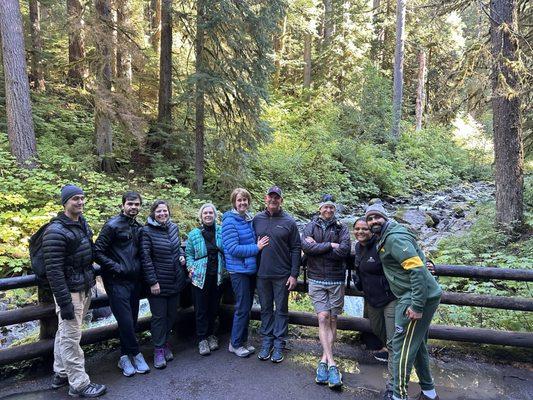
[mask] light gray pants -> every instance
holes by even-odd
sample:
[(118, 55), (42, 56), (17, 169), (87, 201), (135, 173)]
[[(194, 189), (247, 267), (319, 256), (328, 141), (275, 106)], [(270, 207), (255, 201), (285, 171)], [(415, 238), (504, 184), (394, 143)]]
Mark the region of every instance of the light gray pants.
[(91, 298), (90, 293), (80, 292), (71, 293), (74, 310), (75, 318), (71, 320), (62, 320), (60, 313), (60, 309), (56, 302), (56, 313), (58, 317), (58, 329), (55, 337), (54, 352), (54, 363), (53, 368), (54, 372), (64, 377), (68, 377), (69, 384), (73, 389), (78, 390), (85, 388), (90, 382), (89, 377), (85, 371), (84, 360), (84, 354), (80, 344), (83, 319), (89, 307)]

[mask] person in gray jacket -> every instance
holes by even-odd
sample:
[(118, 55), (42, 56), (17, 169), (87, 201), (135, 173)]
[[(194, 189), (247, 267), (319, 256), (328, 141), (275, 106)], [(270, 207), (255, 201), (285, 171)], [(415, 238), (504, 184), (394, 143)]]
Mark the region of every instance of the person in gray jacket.
[(261, 250), (258, 256), (257, 290), (261, 307), (261, 323), (262, 347), (257, 357), (261, 360), (270, 360), (276, 363), (283, 361), (283, 350), (288, 329), (288, 293), (296, 287), (300, 267), (301, 249), (300, 235), (294, 219), (281, 208), (283, 202), (282, 191), (278, 186), (272, 186), (265, 195), (266, 210), (254, 216), (253, 225), (255, 233), (258, 238), (268, 237), (268, 245)]
[(337, 317), (343, 312), (345, 283), (345, 259), (350, 251), (350, 236), (348, 228), (335, 217), (336, 205), (332, 195), (324, 195), (319, 206), (319, 215), (313, 218), (306, 226), (303, 232), (302, 248), (307, 257), (307, 273), (309, 284), (308, 292), (318, 317), (319, 325), (319, 336), (323, 351), (321, 359), (317, 366), (315, 382), (319, 384), (328, 384), (331, 389), (342, 387), (342, 376), (333, 357), (333, 345), (336, 339)]

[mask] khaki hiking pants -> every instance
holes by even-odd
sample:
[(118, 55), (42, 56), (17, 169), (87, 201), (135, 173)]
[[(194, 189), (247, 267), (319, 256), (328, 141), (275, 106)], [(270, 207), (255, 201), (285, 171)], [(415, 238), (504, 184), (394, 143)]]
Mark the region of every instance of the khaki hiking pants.
[(62, 320), (60, 313), (60, 309), (56, 301), (56, 313), (58, 317), (58, 329), (55, 337), (54, 352), (54, 363), (53, 368), (54, 372), (64, 377), (68, 377), (69, 385), (76, 390), (82, 389), (90, 383), (89, 377), (85, 371), (84, 358), (84, 354), (80, 344), (83, 319), (89, 307), (91, 298), (90, 293), (80, 292), (71, 293), (74, 310), (75, 318), (71, 320)]

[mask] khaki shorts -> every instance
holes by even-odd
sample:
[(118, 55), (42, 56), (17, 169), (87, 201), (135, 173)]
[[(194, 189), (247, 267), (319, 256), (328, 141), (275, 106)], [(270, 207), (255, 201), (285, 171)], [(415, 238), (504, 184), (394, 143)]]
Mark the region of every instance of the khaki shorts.
[(308, 293), (312, 301), (316, 313), (329, 311), (333, 315), (339, 315), (343, 313), (345, 285), (344, 284), (334, 285), (325, 285), (309, 282), (309, 286)]

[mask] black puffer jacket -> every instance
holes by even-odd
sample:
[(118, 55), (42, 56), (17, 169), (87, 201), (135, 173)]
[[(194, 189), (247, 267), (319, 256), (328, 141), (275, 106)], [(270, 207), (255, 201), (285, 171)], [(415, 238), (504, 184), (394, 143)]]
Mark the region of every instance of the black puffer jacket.
[(56, 301), (60, 307), (64, 307), (72, 302), (70, 292), (89, 291), (91, 287), (95, 285), (95, 278), (93, 268), (93, 252), (92, 232), (85, 219), (81, 216), (79, 221), (73, 221), (62, 212), (57, 217), (52, 219), (43, 236), (42, 247), (47, 277)]
[[(345, 277), (345, 259), (348, 255), (350, 251), (350, 237), (348, 228), (335, 218), (329, 221), (321, 221), (318, 216), (310, 221), (304, 229), (302, 236), (302, 250), (307, 256), (307, 274), (308, 278), (323, 281), (327, 280), (344, 281)], [(316, 243), (310, 243), (305, 240), (308, 237), (312, 237)], [(335, 249), (331, 248), (331, 243), (338, 243), (339, 247)], [(325, 229), (321, 226), (325, 224)]]
[(178, 226), (170, 220), (167, 224), (161, 225), (150, 217), (145, 225), (142, 229), (141, 237), (142, 253), (142, 262), (143, 274), (146, 281), (150, 286), (159, 283), (161, 292), (159, 296), (170, 296), (178, 294), (185, 287), (187, 275), (179, 260), (180, 256), (185, 256), (181, 246)]
[(360, 282), (360, 287), (364, 293), (364, 297), (370, 305), (376, 308), (383, 307), (392, 301), (396, 299), (389, 287), (389, 284), (384, 274), (382, 265), (376, 245), (376, 237), (375, 236), (364, 246), (357, 242), (355, 246), (355, 254), (354, 265), (357, 270)]
[(134, 219), (127, 216), (122, 213), (108, 220), (103, 227), (95, 243), (96, 257), (97, 263), (102, 267), (103, 273), (102, 273), (105, 283), (112, 283), (116, 281), (135, 281), (139, 279), (141, 275), (140, 250), (140, 231), (142, 228), (141, 224)]

